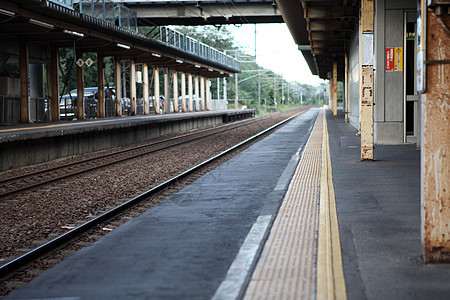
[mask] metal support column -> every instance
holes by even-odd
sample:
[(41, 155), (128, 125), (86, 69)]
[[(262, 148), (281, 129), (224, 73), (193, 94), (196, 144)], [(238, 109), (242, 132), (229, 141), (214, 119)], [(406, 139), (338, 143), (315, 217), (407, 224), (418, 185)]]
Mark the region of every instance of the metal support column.
[(51, 109), (51, 121), (60, 121), (59, 93), (59, 75), (58, 71), (59, 51), (57, 47), (52, 47), (50, 51), (50, 85), (51, 105), (50, 103)]
[(194, 78), (195, 96), (195, 111), (199, 111), (200, 110), (199, 103), (200, 105), (199, 96), (200, 98), (199, 89), (199, 79), (197, 75), (195, 75)]
[(200, 108), (201, 106), (201, 111), (204, 111), (205, 109), (205, 79), (202, 75), (200, 78), (200, 89), (201, 99), (201, 103)]
[(349, 105), (350, 101), (349, 100), (349, 73), (348, 75), (349, 70), (349, 66), (348, 53), (345, 53), (345, 64), (344, 77), (345, 75), (344, 82), (344, 94), (345, 100), (344, 98), (345, 103), (344, 106), (345, 122), (348, 123), (349, 121)]
[(159, 71), (159, 67), (155, 67), (153, 73), (154, 71), (154, 103), (153, 103), (155, 111), (155, 114), (159, 114), (161, 113), (160, 108), (160, 86)]
[(115, 108), (116, 116), (120, 117), (122, 116), (121, 99), (122, 95), (121, 94), (121, 67), (120, 58), (116, 57), (115, 60), (115, 91), (116, 89)]
[(185, 73), (183, 72), (181, 72), (181, 112), (186, 112), (186, 86)]
[(425, 41), (426, 49), (419, 49), (426, 52), (423, 59), (427, 62), (425, 75), (426, 89), (425, 93), (421, 95), (422, 115), (421, 129), (422, 139), (421, 162), (421, 171), (422, 185), (421, 190), (422, 214), (422, 237), (423, 257), (426, 262), (450, 262), (450, 183), (449, 176), (450, 164), (449, 160), (450, 138), (450, 120), (449, 116), (450, 98), (449, 94), (450, 86), (449, 78), (450, 70), (450, 48), (448, 30), (445, 24), (450, 24), (450, 14), (436, 15), (435, 10), (424, 8), (421, 13), (427, 15), (424, 24), (426, 35)]
[(333, 64), (332, 87), (333, 88), (332, 93), (332, 112), (335, 117), (337, 114), (337, 61), (335, 60), (334, 59)]
[[(77, 90), (77, 119), (82, 121), (85, 117), (84, 116), (84, 80), (83, 65), (79, 66), (77, 64), (76, 68)], [(83, 54), (80, 50), (76, 50), (76, 61), (82, 60), (83, 56)]]
[(361, 160), (373, 160), (373, 124), (374, 122), (373, 107), (374, 98), (373, 93), (373, 53), (374, 31), (374, 0), (362, 0), (361, 5), (361, 36), (359, 44), (360, 48), (359, 60), (361, 65), (360, 74), (360, 111), (361, 152)]
[(178, 104), (178, 72), (176, 71), (172, 71), (172, 75), (173, 93), (173, 110), (174, 112), (178, 112), (179, 111)]
[(164, 113), (170, 113), (170, 108), (171, 104), (170, 97), (169, 75), (169, 70), (166, 68), (164, 72), (164, 95), (165, 99), (164, 104)]
[(238, 109), (238, 74), (236, 74), (238, 73), (234, 74), (235, 78), (235, 109)]
[(149, 113), (149, 89), (148, 70), (148, 64), (144, 63), (143, 66), (143, 107), (144, 115), (148, 115)]
[(20, 102), (21, 112), (20, 117), (22, 123), (30, 123), (30, 114), (29, 91), (29, 67), (28, 48), (28, 44), (24, 41), (20, 41), (19, 50), (19, 62), (20, 84), (20, 98), (21, 98)]
[(206, 78), (206, 94), (205, 109), (208, 111), (212, 110), (211, 109), (211, 100), (210, 83), (210, 79), (208, 78)]
[(191, 112), (193, 111), (193, 89), (192, 74), (188, 74), (188, 111)]
[(99, 53), (97, 55), (97, 79), (98, 91), (97, 110), (97, 114), (98, 118), (104, 118), (105, 116), (105, 99), (104, 78), (104, 62), (103, 55)]
[(130, 101), (131, 109), (130, 107), (131, 113), (132, 117), (133, 116), (137, 114), (136, 97), (136, 62), (133, 60), (131, 60), (130, 63)]

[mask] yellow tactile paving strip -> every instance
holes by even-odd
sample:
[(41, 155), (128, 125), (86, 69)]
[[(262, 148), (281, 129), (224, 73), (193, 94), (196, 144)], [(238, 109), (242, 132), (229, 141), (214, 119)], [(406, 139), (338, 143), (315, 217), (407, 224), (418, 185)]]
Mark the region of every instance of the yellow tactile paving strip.
[(245, 299), (311, 299), (315, 294), (316, 272), (315, 274), (317, 219), (318, 213), (322, 142), (323, 120), (323, 112), (321, 111), (301, 158), (267, 240), (246, 292)]
[[(336, 235), (337, 227), (336, 211), (334, 201), (334, 190), (332, 190), (331, 169), (326, 122), (323, 111), (321, 110), (297, 168), (276, 218), (267, 241), (255, 269), (243, 299), (315, 299), (328, 299), (345, 298), (345, 284), (343, 277), (338, 231), (337, 238), (331, 236)], [(319, 233), (319, 222), (321, 229)], [(335, 276), (340, 279), (336, 281)], [(320, 259), (316, 254), (321, 255)]]

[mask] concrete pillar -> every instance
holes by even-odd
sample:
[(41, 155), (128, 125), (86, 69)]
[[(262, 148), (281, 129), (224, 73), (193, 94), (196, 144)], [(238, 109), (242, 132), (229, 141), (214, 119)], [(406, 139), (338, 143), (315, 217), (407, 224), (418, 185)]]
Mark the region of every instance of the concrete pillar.
[(191, 112), (193, 111), (193, 89), (192, 74), (188, 74), (188, 111)]
[(161, 113), (160, 108), (160, 86), (159, 71), (159, 67), (155, 67), (153, 73), (154, 71), (154, 97), (155, 97), (153, 105), (154, 105), (155, 110), (155, 114), (159, 114)]
[(105, 104), (104, 73), (104, 62), (103, 55), (99, 53), (97, 55), (97, 79), (98, 91), (97, 110), (97, 114), (98, 118), (104, 118), (105, 116)]
[(149, 113), (149, 90), (148, 71), (148, 64), (144, 63), (143, 66), (143, 105), (144, 115), (148, 115)]
[(116, 57), (115, 60), (115, 89), (116, 91), (115, 108), (117, 118), (122, 116), (121, 97), (122, 99), (121, 88), (121, 69), (120, 58)]
[(450, 121), (449, 116), (450, 98), (449, 94), (450, 88), (450, 65), (448, 61), (450, 57), (450, 45), (448, 37), (448, 32), (444, 24), (450, 24), (450, 17), (447, 13), (439, 17), (429, 8), (427, 12), (421, 11), (427, 14), (426, 19), (426, 55), (424, 59), (435, 63), (426, 65), (426, 93), (421, 95), (422, 103), (422, 119), (421, 123), (422, 129), (421, 173), (422, 181), (421, 195), (422, 207), (422, 235), (423, 257), (426, 262), (450, 262), (450, 171), (449, 155), (450, 143)]
[(164, 78), (164, 93), (165, 99), (164, 104), (165, 102), (164, 109), (164, 113), (170, 113), (170, 104), (171, 106), (170, 96), (169, 77), (169, 70), (167, 69), (165, 69)]
[(337, 63), (336, 59), (333, 63), (332, 85), (332, 112), (335, 117), (337, 114)]
[(328, 96), (329, 96), (329, 100), (328, 105), (331, 112), (332, 110), (332, 96), (333, 92), (332, 81), (332, 77), (329, 81), (329, 88), (328, 86), (329, 91)]
[(134, 116), (137, 114), (136, 97), (136, 64), (134, 60), (131, 60), (130, 63), (130, 101), (131, 109), (130, 107), (131, 113), (131, 115)]
[(186, 86), (185, 73), (183, 72), (181, 72), (181, 110), (182, 112), (186, 112)]
[(199, 97), (200, 99), (199, 88), (199, 79), (197, 75), (195, 75), (194, 78), (195, 96), (195, 110), (198, 111), (200, 110), (199, 103), (200, 105)]
[(178, 112), (179, 111), (178, 104), (178, 73), (177, 71), (173, 71), (172, 74), (173, 93), (173, 110), (174, 112)]
[(59, 53), (58, 48), (52, 47), (50, 50), (50, 85), (51, 105), (50, 103), (51, 111), (51, 121), (60, 121), (59, 93), (59, 74), (58, 69)]
[[(83, 120), (84, 118), (84, 79), (83, 66), (79, 67), (77, 64), (76, 68), (77, 90), (77, 119), (79, 120)], [(77, 50), (76, 53), (76, 61), (83, 58), (83, 54), (82, 52)]]
[(24, 41), (20, 41), (19, 48), (19, 62), (20, 84), (20, 98), (21, 98), (20, 102), (21, 112), (20, 116), (22, 123), (30, 123), (30, 115), (29, 92), (29, 69), (28, 48), (28, 44)]
[(202, 75), (200, 78), (200, 88), (201, 100), (201, 104), (200, 106), (202, 111), (206, 110), (205, 109), (205, 79)]
[[(373, 108), (374, 99), (373, 92), (373, 57), (364, 56), (368, 53), (373, 53), (374, 31), (374, 0), (362, 0), (361, 5), (360, 36), (359, 45), (360, 49), (359, 53), (360, 69), (360, 93), (359, 91), (360, 115), (361, 151), (361, 160), (373, 160), (374, 157), (373, 152), (373, 125), (374, 121)], [(371, 48), (369, 51), (366, 47)]]

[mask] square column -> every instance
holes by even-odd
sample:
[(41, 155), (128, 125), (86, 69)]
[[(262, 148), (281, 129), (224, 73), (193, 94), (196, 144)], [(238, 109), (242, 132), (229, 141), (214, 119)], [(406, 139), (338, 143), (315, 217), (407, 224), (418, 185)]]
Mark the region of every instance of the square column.
[(159, 114), (161, 113), (160, 108), (160, 84), (159, 71), (159, 67), (155, 67), (153, 72), (154, 78), (154, 103), (153, 103), (155, 111), (155, 114)]
[(148, 115), (149, 113), (149, 90), (148, 71), (148, 64), (144, 63), (143, 66), (143, 103), (144, 115)]
[(115, 110), (117, 118), (122, 116), (121, 99), (122, 98), (121, 93), (121, 69), (120, 60), (117, 56), (115, 59), (115, 88), (116, 92), (115, 105)]
[[(84, 118), (84, 79), (83, 66), (79, 67), (77, 64), (76, 68), (77, 88), (77, 119), (79, 120), (83, 120)], [(83, 55), (81, 51), (76, 51), (76, 61), (83, 58)]]
[(105, 116), (105, 103), (104, 76), (104, 64), (103, 55), (102, 55), (98, 53), (97, 56), (97, 79), (98, 91), (97, 114), (98, 118), (104, 118)]
[(20, 99), (21, 115), (20, 113), (22, 123), (30, 123), (30, 115), (29, 92), (29, 65), (28, 50), (28, 46), (26, 42), (20, 40), (19, 49), (19, 61), (20, 83), (20, 95), (21, 101)]
[(131, 60), (130, 63), (130, 99), (131, 111), (131, 115), (134, 116), (137, 114), (136, 101), (136, 64), (134, 60)]
[(208, 78), (206, 78), (206, 96), (205, 109), (208, 111), (212, 110), (211, 109), (211, 100), (210, 83), (210, 79)]
[(202, 77), (200, 77), (200, 89), (201, 99), (201, 103), (200, 108), (201, 106), (201, 111), (204, 111), (205, 109), (205, 79), (202, 75)]
[(173, 110), (174, 112), (178, 112), (179, 111), (178, 104), (178, 72), (174, 71), (172, 73), (173, 92)]
[(169, 77), (169, 70), (167, 69), (165, 69), (164, 78), (164, 95), (165, 99), (164, 104), (164, 113), (170, 113), (170, 96)]
[(191, 112), (193, 111), (193, 89), (192, 74), (188, 74), (188, 111)]
[(333, 61), (333, 65), (332, 84), (332, 112), (335, 117), (337, 114), (337, 61), (335, 61), (337, 60)]
[(200, 105), (199, 96), (200, 96), (199, 91), (199, 79), (197, 75), (195, 75), (194, 78), (195, 96), (195, 111), (199, 111), (200, 110), (199, 103)]
[(181, 72), (181, 110), (182, 112), (186, 112), (186, 86), (185, 73), (183, 72)]
[(51, 121), (60, 121), (59, 93), (59, 76), (58, 69), (59, 53), (58, 48), (52, 47), (50, 50), (50, 82), (51, 104)]

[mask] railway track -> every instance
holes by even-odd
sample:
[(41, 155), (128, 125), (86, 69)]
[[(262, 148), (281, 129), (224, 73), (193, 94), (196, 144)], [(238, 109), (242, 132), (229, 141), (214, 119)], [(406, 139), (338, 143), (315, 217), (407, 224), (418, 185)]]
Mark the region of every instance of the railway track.
[(231, 130), (257, 122), (262, 121), (269, 117), (263, 117), (255, 119), (244, 120), (228, 124), (183, 135), (141, 145), (86, 159), (59, 166), (32, 172), (0, 180), (0, 197), (2, 197), (34, 188), (42, 185), (47, 184), (73, 176), (78, 175), (115, 164), (138, 157), (179, 145)]
[[(258, 138), (279, 127), (302, 113), (302, 111), (270, 127), (226, 150), (202, 162), (178, 175), (171, 178), (161, 183), (147, 191), (101, 214), (78, 226), (29, 251), (22, 255), (0, 266), (0, 277), (5, 278), (7, 275), (15, 272), (34, 260), (46, 254), (59, 248), (66, 243), (78, 237), (82, 234), (100, 224), (104, 223), (139, 203), (145, 200), (175, 184), (184, 178), (224, 157), (235, 150), (252, 142)], [(210, 131), (209, 134), (216, 134)], [(181, 141), (176, 137), (175, 140)]]

